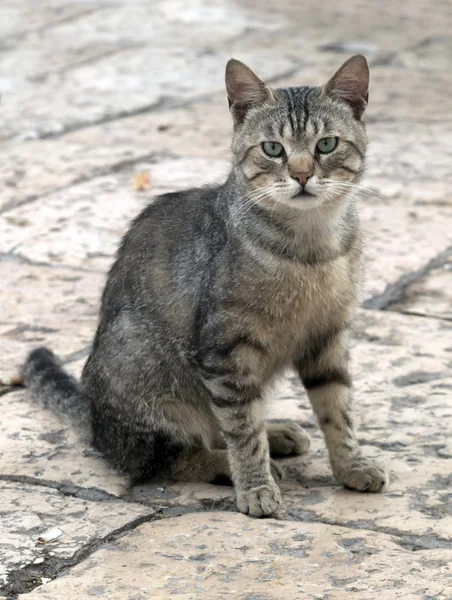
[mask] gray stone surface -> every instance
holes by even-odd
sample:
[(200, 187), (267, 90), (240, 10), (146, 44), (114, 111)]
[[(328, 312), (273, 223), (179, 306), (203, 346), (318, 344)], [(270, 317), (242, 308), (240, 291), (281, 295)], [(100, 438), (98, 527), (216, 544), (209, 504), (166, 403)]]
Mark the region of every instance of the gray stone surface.
[(452, 289), (451, 282), (452, 260), (452, 246), (446, 253), (443, 260), (439, 262), (443, 264), (436, 265), (421, 277), (414, 279), (406, 288), (402, 296), (400, 301), (391, 305), (391, 309), (414, 315), (423, 315), (452, 321)]
[[(13, 573), (22, 569), (57, 561), (63, 564), (85, 549), (93, 540), (101, 540), (113, 535), (129, 524), (142, 521), (153, 516), (153, 510), (140, 505), (121, 502), (98, 502), (93, 495), (91, 500), (68, 496), (71, 490), (67, 490), (67, 495), (44, 486), (29, 485), (24, 483), (0, 482), (0, 497), (1, 501), (0, 528), (2, 535), (0, 546), (0, 582), (4, 584)], [(58, 528), (60, 537), (54, 541), (42, 543), (40, 538), (51, 528)]]
[(119, 589), (123, 599), (181, 597), (189, 599), (204, 598), (213, 600), (227, 598), (278, 600), (282, 598), (332, 598), (343, 600), (356, 596), (363, 600), (375, 599), (376, 594), (388, 599), (401, 598), (412, 600), (422, 597), (448, 599), (448, 563), (452, 557), (452, 550), (408, 551), (392, 540), (390, 536), (366, 531), (354, 531), (344, 528), (322, 524), (281, 522), (271, 519), (259, 522), (238, 514), (215, 513), (189, 515), (176, 519), (144, 525), (125, 537), (92, 555), (85, 565), (76, 566), (70, 574), (36, 590), (23, 598), (57, 600), (64, 594), (70, 598), (91, 597), (116, 598)]
[(49, 344), (63, 359), (91, 344), (97, 321), (98, 304), (105, 278), (103, 273), (76, 270), (47, 263), (43, 265), (35, 264), (21, 264), (14, 260), (6, 260), (1, 263), (2, 276), (6, 279), (1, 283), (4, 296), (2, 304), (2, 321), (0, 325), (0, 350), (2, 358), (0, 369), (0, 377), (15, 374), (29, 351), (38, 345)]
[[(363, 2), (352, 0), (329, 6), (314, 0), (241, 0), (133, 0), (41, 0), (1, 0), (0, 11), (1, 160), (0, 165), (0, 383), (15, 377), (27, 352), (37, 345), (48, 344), (62, 357), (71, 372), (79, 377), (96, 324), (100, 291), (119, 240), (131, 220), (156, 194), (223, 179), (227, 173), (231, 127), (223, 85), (224, 64), (231, 55), (243, 60), (275, 86), (322, 83), (348, 56), (362, 51), (370, 60), (372, 79), (367, 121), (370, 146), (360, 210), (367, 237), (367, 271), (353, 349), (357, 421), (363, 450), (386, 465), (393, 477), (385, 495), (358, 494), (342, 489), (332, 478), (322, 438), (298, 380), (288, 373), (268, 400), (268, 418), (298, 420), (313, 437), (309, 454), (281, 461), (285, 476), (282, 486), (284, 501), (279, 520), (254, 521), (235, 513), (232, 488), (160, 481), (129, 488), (127, 480), (110, 469), (69, 425), (31, 401), (26, 391), (0, 384), (0, 594), (7, 597), (139, 599), (175, 597), (213, 599), (232, 597), (247, 600), (286, 598), (448, 600), (452, 597), (452, 479), (452, 150), (451, 3), (445, 0)], [(37, 536), (56, 525), (65, 535), (50, 544), (37, 545)], [(150, 176), (149, 190), (134, 190), (135, 175), (145, 172)]]
[(61, 485), (96, 489), (117, 496), (124, 495), (126, 488), (126, 481), (110, 469), (102, 459), (84, 443), (80, 441), (79, 436), (70, 426), (51, 412), (32, 402), (25, 392), (17, 391), (1, 397), (2, 417), (0, 424), (0, 479), (5, 478), (18, 481), (22, 479), (43, 482), (56, 487)]
[(227, 161), (198, 158), (189, 159), (174, 159), (164, 160), (150, 168), (151, 189), (144, 192), (133, 191), (134, 173), (149, 169), (147, 164), (138, 164), (135, 171), (102, 176), (47, 195), (44, 202), (34, 202), (9, 211), (0, 217), (3, 234), (0, 243), (0, 253), (4, 254), (6, 260), (18, 257), (25, 261), (66, 266), (104, 274), (110, 266), (119, 241), (132, 219), (149, 202), (151, 195), (200, 184), (206, 181), (215, 182), (222, 178), (227, 171)]

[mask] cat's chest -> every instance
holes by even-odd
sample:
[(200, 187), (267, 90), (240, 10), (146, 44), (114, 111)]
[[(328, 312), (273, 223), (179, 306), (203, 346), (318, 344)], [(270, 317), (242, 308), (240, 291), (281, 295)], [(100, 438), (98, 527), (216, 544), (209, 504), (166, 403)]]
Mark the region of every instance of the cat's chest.
[(356, 304), (358, 272), (355, 264), (345, 255), (329, 263), (314, 266), (293, 264), (281, 266), (279, 270), (262, 278), (258, 286), (254, 281), (255, 305), (258, 309), (252, 321), (258, 339), (274, 349), (275, 355), (290, 357), (300, 343), (310, 340), (316, 332), (341, 326), (351, 319)]
[(348, 256), (342, 256), (333, 261), (325, 264), (315, 265), (304, 265), (292, 264), (283, 266), (277, 271), (263, 279), (262, 284), (268, 290), (268, 294), (263, 294), (262, 299), (267, 311), (273, 314), (276, 319), (302, 323), (317, 318), (321, 318), (332, 312), (339, 311), (353, 300), (355, 295), (356, 281), (354, 266)]

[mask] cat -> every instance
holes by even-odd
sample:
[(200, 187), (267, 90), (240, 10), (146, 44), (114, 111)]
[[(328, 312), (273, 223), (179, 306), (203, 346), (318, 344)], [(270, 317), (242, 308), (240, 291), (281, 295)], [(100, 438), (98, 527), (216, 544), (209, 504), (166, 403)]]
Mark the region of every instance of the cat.
[(309, 448), (309, 436), (295, 423), (265, 424), (262, 395), (289, 366), (298, 372), (324, 435), (334, 476), (348, 488), (376, 492), (383, 490), (389, 481), (386, 471), (363, 456), (354, 431), (348, 345), (361, 276), (362, 241), (355, 198), (364, 167), (367, 143), (363, 115), (368, 102), (369, 70), (365, 57), (358, 55), (347, 60), (324, 86), (271, 89), (249, 67), (232, 58), (226, 67), (226, 90), (233, 121), (232, 168), (224, 184), (162, 195), (142, 211), (124, 236), (104, 289), (97, 332), (80, 383), (67, 374), (51, 351), (40, 347), (31, 353), (23, 368), (24, 382), (44, 403), (70, 415), (80, 426), (92, 432), (92, 442), (115, 467), (138, 481), (160, 476), (175, 479), (214, 482), (233, 480), (238, 511), (256, 516), (276, 515), (281, 504), (280, 471), (269, 455), (301, 454)]

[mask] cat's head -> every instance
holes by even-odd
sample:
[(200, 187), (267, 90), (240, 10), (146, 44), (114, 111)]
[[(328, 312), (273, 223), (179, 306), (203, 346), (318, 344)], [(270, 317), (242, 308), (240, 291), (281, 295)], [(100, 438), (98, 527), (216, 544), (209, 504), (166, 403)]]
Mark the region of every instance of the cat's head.
[(347, 60), (322, 88), (302, 87), (282, 89), (271, 89), (257, 75), (241, 62), (231, 59), (226, 67), (226, 85), (230, 108), (234, 121), (234, 132), (232, 144), (234, 167), (243, 181), (248, 197), (258, 202), (280, 203), (302, 209), (309, 209), (323, 205), (337, 205), (353, 195), (363, 170), (367, 141), (363, 120), (363, 114), (368, 102), (369, 70), (365, 57), (358, 55)]

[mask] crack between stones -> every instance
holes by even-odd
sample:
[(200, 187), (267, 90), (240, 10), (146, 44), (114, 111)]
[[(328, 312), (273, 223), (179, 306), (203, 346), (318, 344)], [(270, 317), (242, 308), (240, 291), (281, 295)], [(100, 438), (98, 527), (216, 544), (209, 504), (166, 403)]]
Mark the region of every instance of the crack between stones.
[(378, 449), (397, 451), (401, 451), (405, 450), (408, 446), (408, 444), (401, 442), (382, 442), (375, 440), (370, 440), (363, 438), (359, 438), (358, 441), (361, 446), (365, 445), (380, 448)]
[[(99, 539), (92, 539), (69, 558), (65, 559), (51, 557), (43, 563), (26, 565), (9, 573), (10, 582), (0, 589), (0, 593), (6, 593), (8, 600), (17, 600), (20, 594), (29, 592), (42, 585), (42, 577), (53, 580), (67, 570), (81, 563), (107, 543), (111, 543), (145, 523), (157, 521), (167, 518), (173, 518), (191, 513), (226, 511), (231, 512), (236, 512), (234, 499), (229, 497), (220, 499), (202, 499), (199, 506), (174, 505), (161, 509), (160, 515), (155, 513), (137, 518)], [(394, 542), (406, 550), (417, 551), (433, 549), (452, 549), (452, 541), (440, 539), (434, 536), (422, 535), (405, 533), (394, 528), (375, 525), (368, 521), (346, 522), (319, 517), (313, 511), (305, 510), (289, 509), (286, 513), (284, 521), (312, 522), (340, 527), (356, 531), (366, 530), (392, 536)], [(144, 504), (139, 502), (133, 502), (137, 504)]]
[(15, 386), (11, 386), (2, 384), (1, 380), (0, 383), (0, 397), (13, 392), (17, 390), (17, 387)]
[[(390, 66), (403, 69), (408, 68), (403, 65), (397, 65), (394, 61), (402, 54), (408, 52), (412, 52), (430, 45), (434, 42), (446, 39), (446, 37), (442, 35), (436, 35), (428, 36), (418, 41), (403, 48), (391, 52), (387, 52), (370, 61), (371, 68), (382, 66)], [(419, 68), (420, 71), (426, 71), (431, 69)]]
[(128, 51), (142, 48), (148, 45), (143, 42), (138, 43), (131, 43), (131, 44), (116, 48), (112, 48), (77, 61), (63, 65), (61, 68), (47, 71), (36, 74), (29, 78), (30, 81), (40, 83), (45, 81), (52, 76), (60, 76), (87, 65), (91, 65), (106, 58), (109, 58)]
[[(99, 6), (82, 10), (70, 15), (47, 22), (35, 28), (20, 31), (4, 38), (2, 41), (5, 45), (5, 49), (12, 49), (15, 47), (14, 42), (19, 42), (28, 37), (34, 34), (43, 33), (51, 29), (57, 28), (61, 25), (65, 25), (85, 17), (110, 8), (114, 8), (114, 4), (110, 3)], [(13, 42), (12, 46), (6, 45), (11, 42)]]
[(363, 302), (362, 306), (367, 309), (380, 310), (392, 310), (395, 312), (400, 312), (395, 309), (391, 309), (391, 305), (402, 304), (406, 299), (406, 292), (410, 285), (425, 277), (432, 271), (445, 265), (452, 256), (452, 246), (449, 246), (417, 270), (404, 274), (394, 283), (388, 284), (385, 290), (380, 294), (375, 295)]
[[(36, 140), (58, 138), (73, 132), (151, 112), (159, 112), (187, 107), (197, 102), (203, 102), (211, 99), (218, 95), (218, 91), (181, 101), (169, 96), (163, 96), (155, 102), (129, 111), (125, 110), (90, 122), (78, 123), (67, 126), (60, 131), (40, 134)], [(57, 187), (38, 195), (32, 195), (16, 202), (10, 201), (0, 208), (0, 215), (42, 199), (52, 194), (66, 190), (73, 186), (93, 180), (99, 177), (124, 170), (142, 161), (149, 161), (153, 163), (169, 158), (177, 159), (181, 156), (170, 152), (163, 153), (150, 153), (123, 160), (108, 166), (95, 169), (88, 174), (76, 178), (64, 186)], [(297, 65), (273, 77), (267, 79), (268, 84), (272, 84), (283, 78), (291, 76), (299, 70), (301, 65)]]
[(452, 540), (444, 540), (432, 535), (423, 535), (406, 533), (395, 528), (376, 525), (369, 521), (343, 522), (332, 519), (318, 517), (313, 511), (305, 510), (289, 509), (284, 520), (289, 521), (314, 522), (350, 529), (355, 531), (366, 530), (393, 536), (395, 543), (408, 550), (414, 551), (434, 549), (452, 549)]
[(38, 261), (34, 261), (18, 253), (10, 252), (0, 252), (0, 262), (11, 262), (25, 265), (49, 268), (50, 269), (62, 269), (75, 272), (105, 274), (104, 270), (90, 269), (62, 264), (63, 263), (54, 264)]
[(452, 317), (429, 314), (413, 311), (401, 309), (387, 309), (393, 312), (397, 312), (409, 316), (419, 317), (422, 318), (433, 319), (441, 321), (447, 321), (452, 322)]
[(149, 153), (140, 155), (119, 161), (110, 165), (93, 169), (87, 174), (76, 178), (64, 186), (57, 187), (38, 195), (29, 196), (16, 202), (12, 201), (5, 204), (0, 210), (0, 216), (10, 211), (32, 203), (56, 193), (66, 190), (74, 186), (92, 181), (96, 179), (113, 173), (117, 173), (125, 170), (141, 162), (150, 162), (152, 165), (166, 159), (180, 159), (182, 156), (168, 152), (162, 152), (160, 153)]
[[(406, 533), (395, 528), (376, 525), (369, 521), (343, 522), (336, 520), (318, 516), (315, 512), (308, 510), (289, 509), (285, 514), (284, 518), (278, 519), (284, 521), (311, 522), (322, 524), (336, 526), (355, 531), (365, 530), (392, 536), (394, 542), (403, 548), (409, 550), (414, 551), (434, 549), (452, 549), (452, 540), (444, 540), (432, 535), (423, 535)], [(201, 506), (194, 506), (188, 507), (184, 506), (174, 505), (162, 510), (162, 518), (176, 517), (186, 514), (200, 512), (214, 512), (219, 511), (236, 512), (235, 502), (232, 497), (217, 499), (204, 499), (200, 500)]]
[[(80, 121), (65, 125), (58, 131), (38, 132), (33, 141), (49, 139), (57, 139), (74, 132), (109, 123), (148, 113), (159, 112), (187, 107), (196, 102), (202, 102), (210, 99), (220, 92), (216, 91), (214, 92), (181, 100), (175, 97), (169, 96), (162, 96), (154, 102), (140, 106), (130, 110), (118, 110), (117, 112), (94, 119), (90, 121)], [(0, 137), (0, 140), (6, 141), (15, 137), (13, 136)]]
[(182, 108), (192, 103), (194, 100), (191, 99), (183, 101), (178, 100), (170, 96), (162, 96), (157, 101), (143, 105), (131, 110), (120, 110), (115, 113), (98, 118), (91, 121), (81, 121), (71, 124), (65, 125), (60, 131), (50, 132), (42, 132), (38, 134), (36, 139), (55, 139), (76, 131), (125, 119), (129, 117), (142, 115), (151, 112), (160, 112), (164, 110), (170, 110), (176, 108)]
[[(41, 82), (53, 75), (59, 75), (64, 74), (87, 64), (91, 64), (104, 58), (108, 58), (119, 53), (137, 49), (150, 45), (146, 42), (138, 42), (110, 49), (105, 51), (75, 62), (66, 64), (60, 68), (52, 71), (47, 71), (30, 78), (31, 81)], [(266, 35), (267, 32), (259, 31), (252, 28), (246, 27), (245, 30), (233, 36), (225, 41), (225, 47), (232, 47), (238, 40), (242, 40), (244, 35), (259, 33)], [(302, 63), (297, 60), (297, 67), (290, 72), (286, 72), (284, 76), (290, 75), (298, 71)], [(284, 28), (281, 28), (278, 33), (283, 33)], [(86, 12), (96, 12), (96, 9)], [(73, 19), (64, 19), (63, 23), (67, 20)]]
[[(420, 535), (401, 531), (395, 528), (376, 525), (370, 521), (359, 520), (355, 522), (334, 520), (319, 516), (313, 511), (305, 509), (298, 510), (293, 508), (287, 510), (281, 521), (311, 522), (340, 527), (356, 531), (363, 530), (393, 536), (395, 543), (406, 549), (413, 551), (433, 549), (452, 549), (452, 540), (444, 540), (433, 535)], [(181, 516), (186, 514), (223, 511), (230, 512), (236, 512), (235, 500), (231, 497), (216, 499), (200, 499), (200, 505), (194, 506), (186, 506), (174, 504), (162, 509), (162, 518), (167, 518)]]
[(42, 585), (42, 578), (54, 579), (68, 569), (77, 565), (86, 559), (103, 545), (114, 541), (145, 523), (160, 520), (162, 516), (152, 513), (137, 518), (101, 538), (91, 540), (81, 548), (75, 552), (73, 556), (68, 558), (49, 557), (44, 563), (26, 565), (25, 567), (11, 571), (8, 576), (10, 581), (0, 589), (0, 595), (5, 594), (8, 600), (17, 600), (20, 594), (28, 593)]
[(110, 493), (94, 487), (87, 488), (69, 483), (56, 482), (51, 480), (41, 479), (35, 477), (24, 475), (20, 475), (0, 474), (0, 481), (12, 483), (18, 483), (53, 489), (65, 496), (81, 499), (94, 502), (124, 502), (137, 504), (137, 502), (132, 502), (114, 495)]
[[(149, 113), (158, 112), (169, 111), (177, 109), (186, 108), (196, 103), (200, 103), (208, 101), (214, 98), (220, 94), (219, 89), (208, 93), (194, 96), (180, 100), (179, 98), (170, 96), (162, 96), (154, 102), (140, 106), (130, 110), (120, 110), (114, 113), (89, 121), (81, 121), (64, 125), (60, 131), (37, 132), (36, 140), (49, 139), (56, 139), (71, 133), (89, 128), (122, 120), (127, 118)], [(302, 65), (298, 63), (283, 72), (271, 77), (267, 78), (267, 83), (271, 84), (283, 78), (288, 77), (296, 73)], [(0, 140), (6, 141), (15, 137), (13, 136), (0, 137)]]

